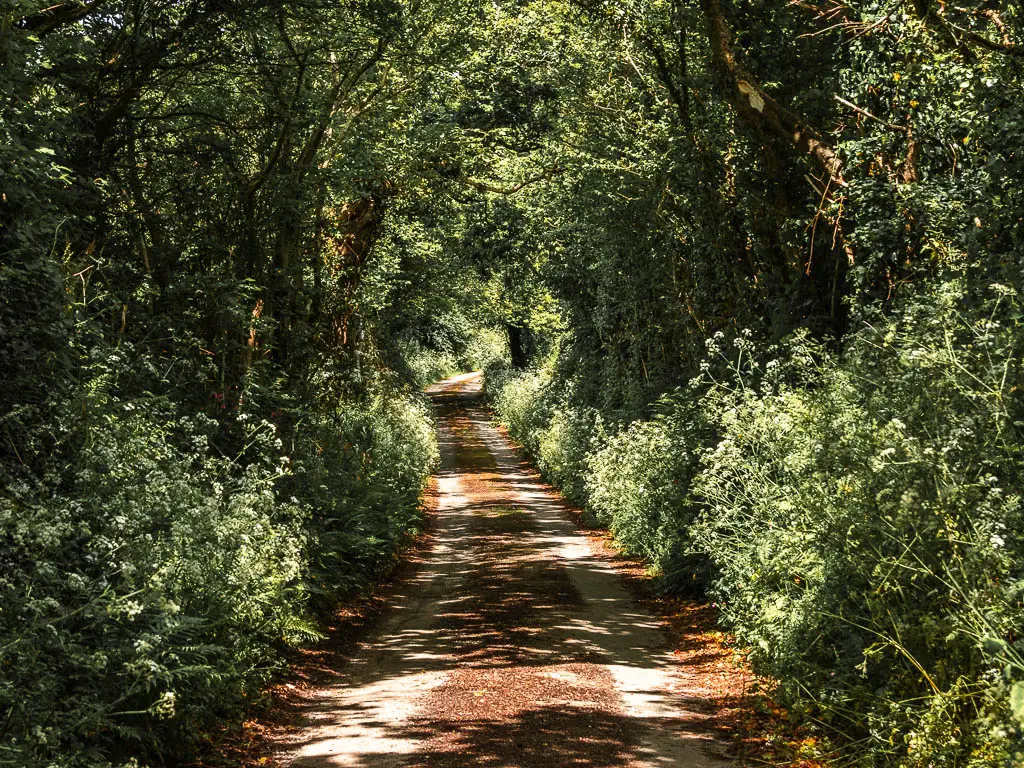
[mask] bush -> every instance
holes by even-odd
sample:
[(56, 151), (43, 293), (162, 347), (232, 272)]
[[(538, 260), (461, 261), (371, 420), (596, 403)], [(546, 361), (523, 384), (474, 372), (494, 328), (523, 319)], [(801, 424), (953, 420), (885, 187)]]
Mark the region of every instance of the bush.
[(542, 369), (513, 372), (503, 366), (492, 366), (485, 371), (485, 388), (496, 413), (514, 439), (522, 445), (534, 457), (539, 453), (541, 434), (548, 425), (552, 414), (552, 408), (548, 398), (548, 389), (551, 383), (551, 370)]
[(996, 284), (988, 296), (971, 296), (949, 283), (936, 295), (907, 302), (902, 311), (876, 316), (849, 337), (838, 355), (800, 332), (772, 348), (759, 348), (744, 334), (730, 353), (722, 348), (723, 333), (709, 341), (703, 377), (657, 402), (654, 415), (608, 436), (598, 413), (569, 405), (572, 381), (553, 382), (546, 369), (515, 374), (500, 366), (488, 370), (488, 386), (500, 418), (535, 457), (546, 476), (585, 503), (627, 552), (645, 558), (676, 591), (709, 585), (725, 623), (748, 650), (755, 670), (778, 683), (777, 698), (855, 745), (848, 762), (914, 768), (1024, 765), (1024, 512), (1021, 501), (1021, 443), (1024, 414), (1019, 300), (1012, 290)]
[(464, 330), (461, 336), (453, 342), (447, 338), (441, 338), (437, 347), (414, 340), (397, 342), (397, 366), (416, 389), (422, 389), (435, 382), (466, 371), (483, 370), (489, 366), (503, 363), (508, 355), (508, 341), (503, 332), (489, 328), (477, 328), (472, 331)]
[(485, 388), (499, 418), (513, 436), (535, 460), (542, 475), (574, 502), (584, 505), (586, 497), (587, 458), (599, 438), (600, 428), (596, 410), (572, 407), (571, 386), (557, 395), (552, 389), (551, 368), (539, 368), (516, 373), (498, 361), (485, 370)]
[(174, 761), (190, 755), (198, 731), (238, 711), (278, 667), (283, 648), (320, 637), (308, 605), (309, 592), (317, 593), (320, 609), (333, 607), (332, 599), (381, 575), (418, 521), (417, 500), (437, 452), (425, 404), (383, 396), (311, 415), (293, 430), (292, 445), (284, 446), (277, 425), (239, 412), (222, 418), (234, 421), (246, 446), (240, 454), (225, 459), (212, 446), (225, 425), (203, 416), (177, 417), (169, 402), (153, 398), (121, 403), (102, 394), (102, 386), (84, 400), (85, 418), (66, 426), (67, 439), (78, 442), (69, 472), (9, 483), (0, 500), (0, 711), (6, 719), (0, 766), (107, 766), (136, 758)]
[(707, 456), (693, 489), (705, 507), (692, 533), (696, 548), (709, 554), (722, 572), (714, 587), (726, 621), (750, 652), (755, 668), (777, 680), (785, 700), (860, 743), (862, 757), (900, 766), (991, 766), (1011, 761), (1020, 727), (1010, 716), (1009, 691), (1024, 678), (1020, 584), (1024, 575), (1024, 526), (1020, 498), (1020, 355), (1015, 296), (988, 302), (972, 317), (960, 313), (966, 300), (952, 292), (853, 335), (839, 360), (801, 338), (793, 339), (789, 362), (776, 364), (761, 388), (721, 389), (709, 398), (721, 414), (722, 441)]
[(588, 457), (600, 438), (600, 430), (596, 412), (592, 409), (578, 408), (567, 405), (562, 405), (553, 409), (550, 419), (535, 437), (537, 465), (543, 475), (563, 492), (568, 499), (579, 504), (586, 504), (587, 495)]
[(611, 437), (597, 409), (573, 406), (574, 394), (572, 384), (567, 382), (556, 396), (549, 368), (515, 373), (499, 362), (486, 369), (485, 385), (499, 418), (534, 459), (543, 476), (562, 491), (567, 498), (585, 507), (598, 523), (608, 526), (625, 552), (646, 559), (666, 582), (684, 590), (701, 589), (707, 578), (705, 562), (688, 554), (686, 526), (694, 514), (694, 505), (689, 502), (689, 481), (697, 467), (701, 445), (707, 440), (708, 426), (693, 419), (695, 412), (687, 407), (688, 400), (666, 398), (660, 405), (660, 414), (655, 422), (638, 421)]
[[(203, 418), (167, 421), (152, 403), (124, 403), (107, 411), (89, 431), (72, 475), (55, 497), (45, 485), (12, 484), (0, 502), (0, 585), (3, 682), (0, 686), (0, 710), (9, 714), (3, 758), (19, 765), (93, 765), (137, 751), (184, 755), (196, 727), (239, 703), (241, 695), (264, 682), (274, 666), (274, 648), (289, 641), (291, 628), (302, 622), (303, 600), (299, 579), (305, 560), (304, 510), (298, 503), (280, 502), (272, 490), (280, 469), (270, 461), (253, 461), (241, 472), (236, 463), (211, 455)], [(258, 423), (248, 430), (256, 453), (273, 445), (273, 429)], [(184, 438), (192, 448), (187, 454), (174, 445)]]
[(317, 597), (316, 604), (325, 609), (382, 574), (392, 565), (400, 547), (420, 523), (418, 500), (423, 486), (438, 457), (436, 440), (426, 406), (418, 400), (377, 397), (368, 403), (344, 405), (329, 413), (322, 413), (297, 429), (294, 470), (285, 482), (284, 492), (298, 494), (311, 509), (309, 529), (313, 538), (310, 589)]
[(415, 341), (408, 341), (398, 343), (400, 367), (404, 368), (404, 374), (416, 389), (420, 390), (437, 381), (447, 378), (460, 372), (461, 367), (455, 354), (448, 351), (439, 351), (423, 345)]
[(463, 361), (466, 368), (473, 371), (482, 371), (495, 364), (503, 362), (509, 358), (509, 345), (507, 336), (504, 332), (491, 328), (481, 328), (475, 330), (470, 336), (461, 355)]
[(689, 393), (663, 398), (656, 417), (650, 421), (637, 421), (606, 441), (588, 460), (589, 473), (586, 483), (588, 504), (598, 521), (609, 528), (626, 553), (643, 558), (652, 565), (665, 587), (686, 592), (701, 592), (708, 582), (708, 568), (704, 558), (689, 553), (689, 528), (699, 508), (691, 496), (690, 484), (700, 467), (701, 453), (713, 431)]

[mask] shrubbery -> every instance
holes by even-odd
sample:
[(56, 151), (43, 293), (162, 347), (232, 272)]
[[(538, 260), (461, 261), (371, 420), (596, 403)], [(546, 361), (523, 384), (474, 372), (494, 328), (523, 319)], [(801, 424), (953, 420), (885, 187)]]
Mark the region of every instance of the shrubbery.
[(417, 400), (377, 397), (365, 404), (346, 405), (323, 414), (298, 431), (293, 470), (283, 481), (285, 491), (304, 499), (312, 509), (308, 527), (314, 542), (311, 551), (311, 588), (319, 605), (330, 607), (335, 600), (379, 575), (392, 564), (400, 544), (419, 524), (417, 504), (424, 480), (437, 458), (437, 444), (426, 406)]
[(425, 387), (431, 383), (455, 374), (460, 370), (457, 356), (449, 351), (440, 351), (430, 348), (415, 340), (399, 343), (400, 360), (408, 378), (419, 387)]
[(462, 369), (473, 371), (482, 371), (493, 365), (502, 363), (509, 358), (509, 344), (507, 336), (504, 332), (493, 328), (476, 328), (469, 336), (461, 353)]
[(588, 457), (587, 500), (596, 518), (610, 529), (626, 553), (646, 559), (660, 576), (664, 585), (685, 592), (702, 591), (708, 580), (708, 565), (705, 558), (690, 552), (690, 527), (699, 508), (691, 492), (691, 483), (700, 469), (701, 452), (713, 431), (694, 402), (683, 398), (665, 398), (658, 405), (659, 410), (651, 421), (636, 421), (605, 441), (601, 448)]
[(542, 472), (554, 483), (560, 487), (565, 495), (573, 501), (582, 502), (585, 498), (588, 467), (587, 459), (594, 446), (599, 434), (595, 410), (566, 403), (554, 407), (550, 420), (537, 437), (537, 463)]
[(491, 400), (510, 432), (535, 459), (540, 471), (570, 499), (581, 503), (585, 500), (586, 458), (593, 448), (600, 429), (594, 409), (578, 409), (572, 405), (569, 394), (561, 391), (556, 398), (552, 386), (552, 374), (549, 367), (520, 372), (512, 371), (504, 361), (497, 361), (485, 370), (485, 386)]
[(546, 395), (552, 384), (551, 372), (544, 368), (521, 372), (512, 371), (504, 362), (488, 367), (485, 371), (485, 388), (492, 403), (511, 434), (534, 456), (538, 453), (540, 434), (550, 420), (553, 409)]
[(879, 316), (848, 337), (838, 356), (800, 333), (773, 348), (760, 348), (741, 334), (729, 351), (722, 336), (712, 341), (702, 377), (656, 404), (652, 418), (609, 430), (590, 450), (582, 450), (551, 379), (538, 371), (506, 379), (493, 398), (499, 414), (554, 481), (565, 481), (552, 457), (571, 453), (588, 478), (582, 498), (628, 552), (644, 557), (678, 590), (699, 574), (758, 671), (777, 681), (780, 699), (843, 737), (853, 761), (910, 766), (994, 766), (1023, 760), (1021, 734), (1024, 718), (1024, 600), (1024, 513), (1021, 506), (1022, 379), (1018, 299), (1011, 290), (995, 284), (987, 297), (968, 297), (948, 284), (938, 297), (906, 304), (902, 313)]
[(308, 596), (321, 596), (320, 607), (380, 574), (418, 520), (416, 508), (421, 486), (437, 454), (426, 408), (418, 402), (385, 396), (308, 416), (293, 429), (287, 446), (275, 422), (242, 412), (231, 415), (245, 446), (238, 455), (222, 456), (215, 447), (224, 423), (202, 415), (178, 416), (169, 402), (156, 399), (121, 401), (93, 396), (76, 424), (68, 421), (64, 451), (72, 463), (41, 478), (10, 483), (0, 499), (0, 704), (4, 724), (0, 766), (104, 766), (147, 755), (164, 762), (188, 755), (198, 729), (237, 709), (265, 683), (285, 647), (319, 637)]
[[(1008, 688), (1024, 673), (1016, 634), (1024, 621), (1018, 590), (1024, 570), (1020, 489), (1020, 357), (1017, 300), (1006, 295), (970, 315), (961, 314), (962, 298), (954, 294), (910, 309), (851, 336), (838, 360), (802, 342), (792, 345), (790, 361), (778, 364), (760, 389), (734, 389), (721, 400), (721, 443), (705, 457), (705, 468), (694, 488), (707, 507), (693, 535), (723, 571), (713, 590), (722, 600), (725, 618), (751, 650), (755, 664), (781, 682), (788, 699), (812, 707), (817, 716), (850, 735), (865, 739), (872, 753), (905, 765), (995, 765), (1010, 759), (1016, 727), (1008, 716)], [(788, 383), (786, 367), (798, 369)]]

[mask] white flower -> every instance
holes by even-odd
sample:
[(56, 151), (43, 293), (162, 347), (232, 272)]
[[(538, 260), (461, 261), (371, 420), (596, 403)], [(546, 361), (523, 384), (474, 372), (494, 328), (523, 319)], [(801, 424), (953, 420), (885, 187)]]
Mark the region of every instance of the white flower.
[(151, 710), (158, 718), (167, 718), (171, 717), (175, 714), (176, 704), (176, 692), (168, 690), (163, 692), (158, 700), (152, 705)]

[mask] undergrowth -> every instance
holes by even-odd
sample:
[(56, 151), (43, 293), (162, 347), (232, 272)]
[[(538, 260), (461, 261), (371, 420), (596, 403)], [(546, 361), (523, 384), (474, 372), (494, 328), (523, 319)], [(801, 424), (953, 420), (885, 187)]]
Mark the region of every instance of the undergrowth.
[[(318, 616), (387, 570), (402, 542), (419, 526), (418, 497), (438, 452), (425, 404), (412, 397), (386, 393), (312, 409), (264, 410), (255, 391), (232, 410), (215, 397), (206, 413), (186, 415), (166, 398), (117, 399), (104, 382), (115, 369), (98, 370), (55, 431), (57, 462), (45, 462), (43, 472), (9, 482), (0, 496), (0, 720), (0, 764), (14, 767), (135, 765), (138, 759), (161, 765), (188, 757), (200, 731), (241, 710), (279, 668), (284, 649), (320, 638)], [(225, 442), (226, 426), (235, 438)]]

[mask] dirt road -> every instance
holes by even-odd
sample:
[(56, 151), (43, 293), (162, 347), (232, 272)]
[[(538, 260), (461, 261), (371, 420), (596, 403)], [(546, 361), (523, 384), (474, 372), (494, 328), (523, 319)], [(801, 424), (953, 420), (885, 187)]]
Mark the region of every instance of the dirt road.
[(344, 667), (338, 683), (313, 693), (304, 711), (306, 725), (282, 745), (282, 761), (298, 768), (325, 768), (329, 766), (417, 767), (580, 766), (677, 766), (711, 768), (729, 765), (722, 748), (704, 728), (706, 692), (672, 660), (659, 621), (635, 603), (606, 553), (575, 528), (558, 498), (526, 469), (480, 404), (480, 377), (468, 374), (437, 385), (430, 391), (438, 412), (443, 464), (436, 477), (435, 540), (420, 569), (400, 589), (393, 605)]

